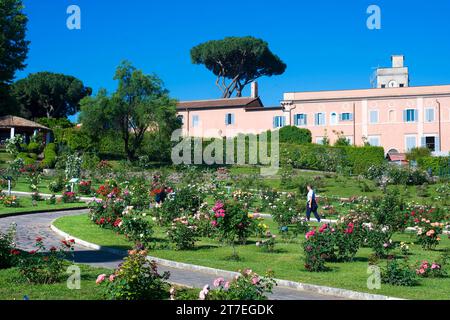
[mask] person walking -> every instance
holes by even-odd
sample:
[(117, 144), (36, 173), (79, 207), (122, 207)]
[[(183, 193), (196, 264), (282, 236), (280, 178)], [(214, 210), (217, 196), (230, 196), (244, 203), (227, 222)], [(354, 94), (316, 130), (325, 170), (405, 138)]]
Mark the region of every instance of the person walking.
[(321, 221), (321, 217), (318, 213), (318, 206), (316, 200), (315, 193), (311, 185), (307, 185), (308, 194), (307, 195), (307, 200), (306, 211), (307, 221), (310, 221), (310, 217), (311, 213), (312, 212), (319, 223)]

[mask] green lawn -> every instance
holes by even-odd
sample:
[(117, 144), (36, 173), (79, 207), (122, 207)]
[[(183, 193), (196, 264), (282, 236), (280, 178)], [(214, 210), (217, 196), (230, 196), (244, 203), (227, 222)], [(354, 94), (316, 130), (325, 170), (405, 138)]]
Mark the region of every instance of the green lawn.
[[(412, 299), (450, 299), (450, 278), (438, 279), (422, 279), (417, 287), (399, 287), (383, 284), (380, 290), (367, 290), (367, 258), (371, 251), (366, 248), (361, 248), (356, 257), (356, 261), (351, 263), (328, 263), (332, 271), (319, 273), (310, 273), (303, 268), (301, 241), (289, 242), (278, 241), (275, 254), (264, 252), (255, 246), (253, 238), (247, 245), (238, 247), (238, 252), (242, 261), (231, 261), (227, 258), (232, 254), (232, 249), (226, 246), (222, 246), (212, 239), (201, 239), (197, 244), (197, 249), (188, 251), (178, 251), (167, 249), (152, 250), (149, 254), (158, 257), (183, 262), (234, 271), (245, 268), (250, 268), (259, 273), (264, 274), (266, 270), (273, 269), (277, 278), (359, 291)], [(60, 218), (55, 222), (55, 226), (75, 237), (105, 246), (122, 248), (131, 248), (132, 244), (122, 236), (118, 236), (112, 231), (102, 229), (91, 223), (86, 214)], [(437, 258), (442, 252), (443, 248), (450, 248), (450, 240), (445, 237), (436, 251), (424, 251), (417, 245), (410, 245), (411, 250), (410, 263), (417, 266), (422, 259), (432, 260)], [(155, 240), (161, 243), (165, 243), (164, 230), (160, 228), (155, 228)], [(408, 234), (397, 234), (393, 240), (411, 242), (415, 239)], [(267, 218), (267, 224), (271, 225), (271, 230), (276, 230), (274, 223)]]
[(87, 204), (83, 202), (71, 203), (58, 203), (54, 205), (47, 204), (45, 200), (37, 202), (37, 206), (32, 206), (32, 201), (30, 197), (20, 197), (19, 199), (20, 203), (20, 207), (13, 208), (5, 207), (2, 205), (0, 205), (0, 217), (5, 214), (20, 213), (27, 213), (39, 211), (52, 210), (50, 211), (61, 210), (71, 208), (87, 208)]
[(0, 270), (0, 300), (23, 300), (25, 294), (31, 300), (98, 300), (102, 299), (102, 294), (100, 290), (100, 287), (95, 284), (96, 279), (99, 274), (112, 272), (110, 270), (95, 268), (83, 265), (79, 265), (81, 270), (81, 286), (80, 290), (71, 290), (67, 288), (66, 281), (62, 281), (59, 283), (47, 285), (41, 284), (30, 284), (23, 279), (19, 273), (18, 269), (14, 268)]

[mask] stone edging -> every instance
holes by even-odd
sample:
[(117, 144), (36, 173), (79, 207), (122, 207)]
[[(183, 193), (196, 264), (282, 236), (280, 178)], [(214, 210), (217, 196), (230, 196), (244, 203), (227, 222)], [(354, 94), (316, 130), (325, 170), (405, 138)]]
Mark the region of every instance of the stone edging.
[[(319, 294), (339, 297), (358, 300), (403, 300), (403, 299), (381, 295), (365, 293), (344, 289), (330, 287), (296, 282), (287, 280), (275, 279), (278, 285), (278, 286), (285, 287), (301, 291), (305, 291)], [(233, 278), (240, 273), (230, 271), (195, 265), (168, 260), (150, 256), (146, 256), (148, 260), (152, 260), (161, 265), (168, 267), (176, 268), (190, 271), (201, 272), (224, 277)], [(61, 230), (54, 226), (54, 221), (51, 222), (50, 229), (61, 237), (73, 239), (77, 244), (94, 250), (103, 251), (122, 256), (126, 255), (126, 251), (98, 245), (76, 238)]]

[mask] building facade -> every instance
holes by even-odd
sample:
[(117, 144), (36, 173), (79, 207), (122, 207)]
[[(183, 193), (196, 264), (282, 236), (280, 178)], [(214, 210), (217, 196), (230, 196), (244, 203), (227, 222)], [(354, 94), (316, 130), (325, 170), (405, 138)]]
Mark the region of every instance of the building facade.
[(450, 150), (450, 85), (410, 87), (408, 69), (403, 66), (403, 56), (392, 56), (393, 68), (383, 68), (377, 71), (377, 87), (372, 89), (310, 92), (292, 92), (284, 93), (281, 106), (273, 108), (265, 107), (257, 96), (257, 87), (252, 87), (252, 97), (244, 98), (181, 102), (178, 106), (178, 113), (183, 119), (183, 131), (185, 135), (205, 137), (233, 136), (239, 133), (259, 133), (264, 131), (277, 129), (287, 125), (297, 126), (311, 130), (314, 143), (321, 143), (326, 136), (332, 144), (339, 136), (345, 136), (351, 144), (362, 145), (367, 142), (371, 145), (384, 147), (385, 152), (406, 152), (415, 147), (427, 147), (437, 154), (447, 154)]

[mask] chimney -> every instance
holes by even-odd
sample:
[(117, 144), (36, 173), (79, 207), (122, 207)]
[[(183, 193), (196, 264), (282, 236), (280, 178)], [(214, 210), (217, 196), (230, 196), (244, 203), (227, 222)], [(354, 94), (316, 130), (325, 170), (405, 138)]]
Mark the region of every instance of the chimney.
[(403, 68), (404, 66), (404, 56), (402, 55), (394, 55), (391, 57), (392, 61), (392, 68)]
[(251, 97), (253, 98), (257, 98), (259, 97), (258, 88), (258, 83), (255, 81), (251, 83)]

